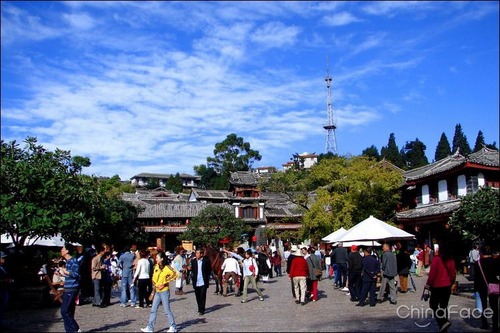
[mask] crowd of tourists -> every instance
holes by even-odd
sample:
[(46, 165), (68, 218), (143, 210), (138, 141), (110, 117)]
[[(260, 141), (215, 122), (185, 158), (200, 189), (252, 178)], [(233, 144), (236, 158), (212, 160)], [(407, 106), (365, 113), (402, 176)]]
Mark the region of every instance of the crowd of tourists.
[[(393, 305), (398, 304), (398, 295), (401, 297), (410, 290), (409, 283), (415, 277), (427, 275), (425, 290), (430, 290), (429, 306), (433, 311), (440, 331), (445, 332), (450, 325), (447, 309), (457, 270), (446, 243), (416, 247), (412, 253), (399, 244), (384, 243), (380, 252), (369, 246), (360, 247), (353, 245), (347, 248), (340, 243), (323, 251), (313, 246), (295, 245), (286, 246), (283, 253), (274, 246), (259, 246), (254, 249), (249, 248), (221, 249), (217, 255), (222, 260), (207, 256), (203, 248), (193, 251), (187, 251), (179, 245), (172, 254), (155, 248), (138, 249), (134, 244), (120, 253), (106, 244), (97, 245), (90, 251), (82, 251), (82, 247), (66, 244), (61, 250), (61, 256), (44, 265), (38, 274), (50, 284), (54, 300), (61, 302), (61, 312), (66, 332), (80, 332), (80, 327), (74, 318), (75, 308), (80, 302), (80, 297), (91, 294), (92, 306), (103, 308), (111, 305), (111, 290), (120, 291), (119, 306), (133, 308), (151, 308), (148, 323), (142, 332), (153, 332), (160, 303), (169, 322), (168, 332), (177, 332), (177, 327), (170, 304), (170, 287), (174, 288), (175, 295), (184, 295), (186, 284), (192, 284), (200, 317), (205, 314), (207, 288), (211, 278), (215, 278), (214, 261), (220, 270), (223, 296), (241, 297), (241, 303), (247, 303), (252, 290), (261, 302), (266, 298), (257, 284), (285, 276), (290, 280), (290, 295), (297, 305), (303, 306), (310, 302), (318, 302), (318, 281), (325, 279), (331, 282), (331, 287), (347, 294), (356, 306), (362, 307), (368, 304), (372, 307), (387, 301)], [(471, 278), (483, 310), (481, 317), (482, 329), (489, 329), (490, 325), (484, 311), (489, 306), (493, 312), (493, 318), (498, 318), (498, 294), (490, 293), (487, 285), (495, 282), (498, 286), (499, 258), (493, 257), (489, 247), (478, 248), (474, 247), (469, 254)], [(498, 333), (498, 320), (492, 319), (492, 330)]]

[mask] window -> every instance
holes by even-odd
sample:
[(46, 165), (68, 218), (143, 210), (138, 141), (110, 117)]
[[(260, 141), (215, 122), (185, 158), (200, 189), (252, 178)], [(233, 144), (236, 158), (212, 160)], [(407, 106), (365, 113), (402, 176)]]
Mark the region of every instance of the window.
[(448, 193), (447, 186), (447, 182), (446, 180), (442, 180), (438, 182), (438, 201), (440, 202), (448, 200)]
[(478, 177), (476, 176), (472, 176), (467, 183), (467, 194), (471, 194), (477, 192), (479, 187), (478, 181)]
[(421, 192), (422, 190), (422, 204), (424, 205), (429, 204), (430, 200), (429, 191), (429, 186), (427, 185), (422, 185)]
[(251, 218), (251, 219), (255, 218), (255, 208), (251, 207), (245, 207), (241, 210), (243, 210), (243, 218)]
[(457, 177), (458, 189), (458, 196), (465, 196), (467, 193), (467, 184), (465, 175), (461, 175)]

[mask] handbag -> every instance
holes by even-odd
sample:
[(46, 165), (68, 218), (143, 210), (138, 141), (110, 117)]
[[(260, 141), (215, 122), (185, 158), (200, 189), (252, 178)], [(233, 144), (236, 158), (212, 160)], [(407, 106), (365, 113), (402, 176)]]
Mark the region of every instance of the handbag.
[(478, 263), (484, 280), (487, 286), (488, 294), (489, 295), (500, 295), (499, 283), (488, 283), (488, 282), (484, 274), (480, 260), (478, 260)]
[(429, 300), (431, 293), (429, 289), (428, 288), (424, 288), (422, 293), (421, 300), (427, 302)]
[(252, 258), (251, 260), (251, 263), (249, 267), (249, 269), (253, 276), (255, 276), (255, 270), (256, 270), (254, 265), (253, 262), (254, 262)]
[(323, 273), (320, 269), (316, 268), (314, 268), (313, 271), (315, 276), (318, 278), (322, 277)]

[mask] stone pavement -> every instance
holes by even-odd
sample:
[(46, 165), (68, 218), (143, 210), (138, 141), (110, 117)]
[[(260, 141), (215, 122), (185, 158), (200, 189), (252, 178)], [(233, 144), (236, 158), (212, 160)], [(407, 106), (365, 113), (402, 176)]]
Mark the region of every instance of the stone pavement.
[[(211, 284), (207, 297), (207, 313), (203, 316), (198, 316), (194, 293), (191, 285), (186, 286), (187, 294), (180, 296), (172, 295), (171, 305), (179, 331), (184, 332), (283, 331), (326, 332), (372, 331), (381, 332), (437, 332), (438, 328), (427, 309), (429, 304), (420, 300), (421, 292), (427, 277), (414, 278), (417, 285), (418, 292), (398, 293), (398, 305), (392, 305), (387, 302), (371, 307), (356, 307), (344, 291), (334, 290), (331, 279), (319, 281), (319, 301), (309, 302), (304, 306), (298, 305), (292, 299), (288, 276), (271, 279), (266, 285), (260, 281), (259, 285), (265, 296), (265, 301), (259, 301), (256, 293), (249, 289), (248, 303), (242, 304), (239, 297), (214, 295), (215, 288)], [(140, 328), (146, 327), (149, 316), (149, 309), (123, 308), (119, 306), (118, 293), (113, 293), (112, 306), (103, 309), (94, 307), (89, 304), (78, 306), (76, 310), (76, 319), (84, 332), (140, 332)], [(59, 332), (65, 330), (58, 308), (10, 311), (6, 313), (6, 323), (13, 332)], [(466, 316), (474, 308), (474, 300), (467, 297), (451, 295), (450, 305), (456, 305), (457, 313), (452, 314), (450, 332), (486, 332), (479, 329), (481, 320)], [(168, 323), (160, 306), (155, 330), (165, 332), (168, 328)], [(466, 283), (464, 276), (457, 276), (462, 283)], [(413, 306), (413, 318), (408, 317)]]

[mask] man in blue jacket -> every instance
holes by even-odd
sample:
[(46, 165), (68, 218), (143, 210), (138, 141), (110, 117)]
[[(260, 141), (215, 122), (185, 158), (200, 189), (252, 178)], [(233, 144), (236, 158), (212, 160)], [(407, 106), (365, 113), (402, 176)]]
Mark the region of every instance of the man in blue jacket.
[(76, 306), (76, 301), (80, 287), (80, 268), (78, 260), (72, 256), (75, 250), (74, 246), (67, 242), (61, 250), (61, 255), (66, 261), (66, 267), (61, 267), (60, 270), (65, 277), (64, 288), (62, 299), (62, 303), (60, 311), (62, 317), (64, 321), (65, 332), (77, 332), (81, 329), (74, 318)]

